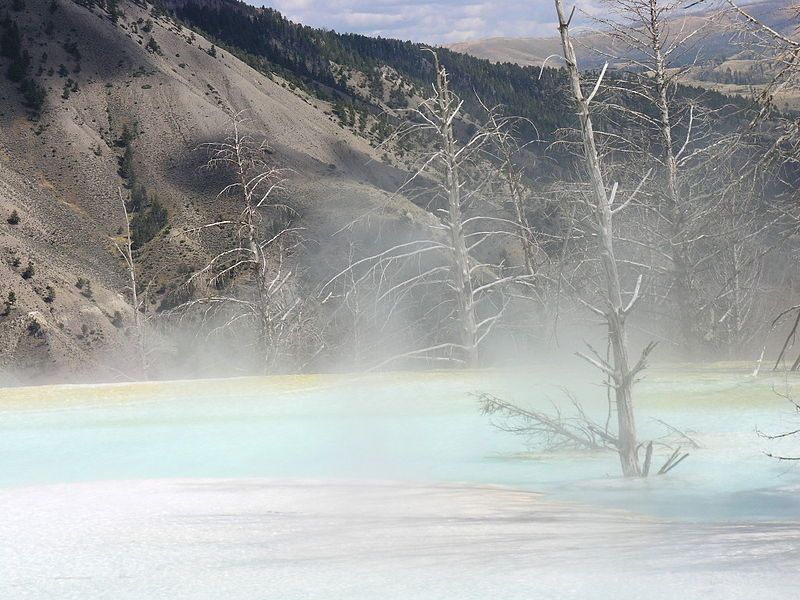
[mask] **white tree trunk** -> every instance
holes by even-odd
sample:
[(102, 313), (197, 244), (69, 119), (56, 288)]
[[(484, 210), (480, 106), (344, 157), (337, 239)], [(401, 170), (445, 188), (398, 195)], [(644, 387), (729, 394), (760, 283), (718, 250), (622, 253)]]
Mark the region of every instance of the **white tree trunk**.
[(461, 185), (461, 181), (457, 159), (457, 149), (452, 124), (455, 115), (445, 69), (439, 68), (437, 75), (437, 84), (440, 90), (439, 101), (442, 118), (440, 133), (444, 147), (444, 157), (446, 165), (446, 181), (448, 196), (449, 228), (452, 257), (452, 266), (461, 336), (461, 344), (464, 349), (464, 360), (466, 368), (477, 368), (479, 363), (478, 348), (478, 329), (475, 314), (472, 280), (470, 273), (471, 265), (463, 228)]
[(582, 90), (576, 55), (569, 34), (569, 22), (564, 13), (561, 0), (554, 0), (559, 20), (559, 30), (572, 93), (580, 120), (585, 162), (592, 191), (595, 230), (598, 238), (598, 252), (604, 276), (603, 296), (607, 304), (606, 317), (613, 358), (613, 376), (618, 423), (619, 453), (623, 474), (629, 478), (642, 475), (638, 458), (637, 439), (632, 397), (632, 374), (629, 361), (627, 339), (625, 328), (625, 311), (617, 263), (614, 252), (613, 214), (610, 197), (606, 190), (598, 151), (596, 145), (589, 103)]

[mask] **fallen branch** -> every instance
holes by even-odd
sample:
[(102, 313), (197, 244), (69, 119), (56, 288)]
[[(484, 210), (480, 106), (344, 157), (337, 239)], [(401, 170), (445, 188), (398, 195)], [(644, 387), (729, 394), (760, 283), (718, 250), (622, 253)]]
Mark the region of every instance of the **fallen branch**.
[(481, 406), (482, 415), (501, 415), (507, 420), (502, 424), (494, 423), (497, 427), (503, 430), (527, 436), (544, 438), (546, 450), (550, 450), (567, 447), (594, 451), (611, 449), (617, 451), (619, 442), (616, 438), (598, 424), (590, 420), (585, 414), (581, 406), (572, 398), (578, 414), (574, 417), (563, 417), (558, 411), (552, 415), (531, 409), (524, 409), (490, 394), (483, 393), (478, 396)]

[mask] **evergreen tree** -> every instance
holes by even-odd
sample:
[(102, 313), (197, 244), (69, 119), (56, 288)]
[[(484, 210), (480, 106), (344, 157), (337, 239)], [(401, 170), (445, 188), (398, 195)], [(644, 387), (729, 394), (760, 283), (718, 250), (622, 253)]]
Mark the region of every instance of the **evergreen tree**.
[(120, 15), (117, 0), (106, 0), (106, 9), (112, 22), (116, 24), (118, 21)]
[(146, 45), (146, 49), (150, 52), (155, 54), (162, 55), (161, 49), (157, 41), (152, 37), (150, 37), (148, 42)]
[(138, 135), (138, 125), (135, 121), (131, 126), (127, 123), (124, 123), (122, 133), (116, 145), (124, 147), (128, 146), (135, 140)]
[(15, 59), (21, 54), (22, 42), (20, 33), (17, 24), (12, 21), (7, 21), (2, 35), (0, 38), (0, 55), (7, 58)]
[(41, 84), (30, 78), (25, 78), (21, 84), (21, 89), (24, 99), (24, 104), (35, 113), (39, 113), (43, 107), (46, 97), (46, 90)]
[(168, 215), (167, 211), (155, 196), (148, 199), (148, 206), (137, 213), (131, 222), (132, 249), (138, 249), (153, 239), (168, 223)]
[(146, 189), (143, 185), (134, 185), (131, 192), (130, 199), (128, 203), (127, 210), (132, 213), (138, 212), (147, 205), (148, 201)]
[(4, 303), (5, 307), (4, 312), (3, 310), (2, 316), (7, 316), (10, 314), (11, 310), (16, 304), (17, 300), (15, 292), (9, 291), (7, 298)]
[(133, 184), (134, 175), (133, 170), (133, 151), (131, 145), (127, 145), (123, 154), (120, 160), (119, 171), (119, 175)]

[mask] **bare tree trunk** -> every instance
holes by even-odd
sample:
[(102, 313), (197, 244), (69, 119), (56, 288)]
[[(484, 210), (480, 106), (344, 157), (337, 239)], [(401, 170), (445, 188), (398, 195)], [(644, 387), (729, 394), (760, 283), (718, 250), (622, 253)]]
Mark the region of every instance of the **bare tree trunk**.
[(507, 169), (507, 176), (511, 190), (512, 199), (514, 204), (517, 222), (522, 230), (522, 246), (526, 273), (532, 277), (536, 277), (535, 250), (535, 246), (530, 234), (531, 228), (525, 212), (525, 208), (521, 191), (519, 184), (516, 180), (516, 176), (513, 170), (513, 167), (510, 163)]
[(145, 337), (146, 333), (141, 311), (144, 305), (140, 298), (135, 265), (132, 252), (132, 238), (130, 226), (130, 217), (122, 190), (118, 188), (118, 195), (123, 210), (126, 238), (124, 249), (117, 245), (118, 250), (125, 260), (128, 271), (134, 322), (134, 333), (139, 363), (142, 374), (147, 378), (149, 369), (148, 356)]
[(592, 208), (594, 215), (600, 261), (603, 269), (605, 284), (604, 296), (607, 303), (606, 317), (613, 358), (613, 374), (618, 422), (619, 453), (623, 474), (628, 477), (641, 476), (641, 470), (638, 458), (636, 429), (632, 399), (633, 374), (630, 367), (625, 326), (626, 309), (623, 305), (621, 286), (613, 242), (614, 238), (612, 205), (613, 199), (606, 191), (599, 155), (596, 145), (588, 99), (583, 94), (576, 56), (569, 34), (569, 22), (564, 13), (561, 0), (554, 0), (559, 20), (559, 30), (571, 88), (580, 121), (584, 155), (593, 197)]
[(241, 225), (245, 230), (245, 242), (251, 255), (250, 268), (254, 271), (257, 296), (255, 307), (256, 318), (258, 325), (257, 338), (262, 374), (267, 375), (271, 368), (270, 341), (268, 332), (269, 318), (269, 295), (266, 289), (267, 282), (266, 258), (259, 242), (259, 235), (256, 222), (258, 209), (256, 203), (258, 199), (250, 185), (252, 162), (248, 155), (247, 140), (240, 129), (241, 121), (234, 117), (232, 121), (232, 143), (229, 149), (230, 162), (233, 164), (238, 182), (239, 193), (243, 208)]
[(438, 66), (437, 85), (440, 91), (438, 101), (442, 117), (440, 134), (444, 145), (444, 157), (446, 165), (446, 182), (448, 194), (449, 214), (448, 227), (451, 239), (452, 257), (462, 344), (464, 348), (466, 368), (477, 368), (479, 360), (477, 343), (478, 339), (478, 330), (475, 315), (474, 295), (470, 273), (470, 260), (463, 228), (461, 188), (461, 181), (457, 159), (457, 151), (452, 124), (455, 114), (453, 110), (459, 105), (453, 106), (446, 71)]
[(672, 138), (672, 121), (668, 93), (669, 84), (666, 61), (662, 48), (663, 41), (662, 36), (658, 0), (649, 0), (649, 17), (650, 21), (647, 25), (651, 45), (653, 64), (653, 72), (656, 89), (655, 101), (659, 112), (659, 126), (663, 147), (663, 157), (666, 173), (666, 193), (671, 232), (669, 252), (672, 264), (672, 282), (682, 345), (692, 354), (695, 349), (695, 330), (694, 319), (696, 315), (691, 299), (690, 270), (685, 252), (684, 228), (686, 216), (682, 207), (678, 184), (678, 162)]
[(270, 317), (270, 300), (268, 291), (266, 258), (259, 242), (256, 224), (256, 214), (257, 208), (253, 204), (252, 195), (248, 193), (247, 176), (242, 164), (238, 164), (242, 200), (245, 206), (244, 216), (247, 243), (253, 258), (251, 265), (255, 275), (255, 284), (257, 291), (256, 309), (258, 325), (258, 330), (257, 334), (261, 360), (261, 371), (263, 375), (269, 374), (274, 361), (269, 333)]

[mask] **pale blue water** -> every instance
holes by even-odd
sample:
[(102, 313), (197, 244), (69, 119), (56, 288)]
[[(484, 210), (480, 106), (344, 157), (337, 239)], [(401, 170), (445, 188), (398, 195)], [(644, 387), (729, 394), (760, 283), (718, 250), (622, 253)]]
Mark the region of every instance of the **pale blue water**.
[[(702, 446), (669, 476), (629, 482), (618, 477), (619, 467), (614, 454), (554, 454), (527, 452), (525, 440), (493, 428), (490, 419), (480, 414), (472, 391), (493, 390), (521, 401), (545, 406), (548, 398), (562, 403), (560, 392), (537, 377), (471, 374), (460, 377), (390, 377), (346, 385), (320, 385), (307, 389), (248, 388), (246, 393), (226, 394), (187, 384), (170, 398), (151, 402), (146, 396), (124, 404), (103, 404), (104, 388), (94, 388), (95, 406), (0, 411), (0, 486), (86, 481), (202, 477), (266, 477), (468, 482), (496, 484), (547, 492), (557, 498), (622, 508), (660, 516), (697, 521), (728, 520), (792, 520), (800, 516), (800, 466), (775, 461), (763, 454), (770, 447), (754, 430), (781, 431), (798, 424), (789, 404), (772, 394), (770, 381), (748, 382), (741, 372), (683, 381), (662, 375), (640, 387), (639, 421), (641, 438), (664, 434), (663, 428), (652, 420), (655, 416), (694, 434)], [(600, 415), (604, 394), (597, 386), (581, 385), (576, 390)], [(663, 450), (654, 462), (665, 458)]]

